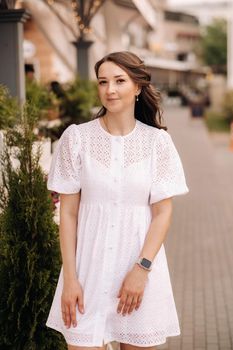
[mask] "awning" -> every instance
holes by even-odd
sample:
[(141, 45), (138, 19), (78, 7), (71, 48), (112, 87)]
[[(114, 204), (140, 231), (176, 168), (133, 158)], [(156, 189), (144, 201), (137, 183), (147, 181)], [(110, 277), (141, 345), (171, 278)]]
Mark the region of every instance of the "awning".
[(174, 60), (170, 60), (161, 58), (149, 57), (145, 57), (144, 60), (145, 65), (152, 68), (157, 68), (169, 70), (180, 71), (188, 71), (197, 68), (197, 65), (190, 62), (186, 62)]

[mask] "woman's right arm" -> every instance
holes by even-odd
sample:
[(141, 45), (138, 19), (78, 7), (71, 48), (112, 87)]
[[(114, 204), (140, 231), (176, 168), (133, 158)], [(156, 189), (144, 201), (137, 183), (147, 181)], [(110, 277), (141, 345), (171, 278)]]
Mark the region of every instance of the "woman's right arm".
[(81, 194), (80, 192), (76, 194), (60, 194), (60, 225), (59, 229), (61, 253), (62, 254), (63, 270), (64, 282), (61, 303), (62, 314), (63, 320), (67, 328), (70, 328), (71, 324), (75, 327), (77, 325), (76, 316), (76, 304), (78, 304), (78, 308), (81, 313), (84, 313), (83, 296), (82, 288), (77, 278), (76, 269), (76, 254), (77, 234), (78, 216)]

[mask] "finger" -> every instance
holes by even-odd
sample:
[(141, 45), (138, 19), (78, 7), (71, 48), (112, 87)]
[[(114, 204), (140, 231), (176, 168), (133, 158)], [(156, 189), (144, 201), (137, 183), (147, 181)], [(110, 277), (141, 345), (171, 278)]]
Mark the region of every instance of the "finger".
[(67, 323), (66, 325), (67, 322), (66, 317), (66, 303), (61, 300), (61, 306), (62, 318), (65, 325), (66, 327)]
[(62, 318), (65, 325), (66, 325), (66, 316), (65, 305), (62, 301), (61, 303), (61, 306)]
[(65, 308), (65, 324), (67, 328), (70, 328), (71, 323), (70, 310), (69, 306), (66, 305)]
[(84, 302), (83, 293), (82, 291), (78, 297), (77, 302), (78, 306), (78, 310), (81, 311), (79, 312), (83, 314), (84, 312)]
[(77, 326), (76, 313), (76, 305), (74, 304), (72, 304), (70, 308), (71, 324), (72, 322), (73, 327), (76, 327)]
[(61, 313), (62, 311), (62, 318), (65, 325), (66, 325), (65, 311), (65, 309), (62, 309)]
[(133, 311), (136, 307), (137, 303), (137, 299), (134, 297), (129, 308), (128, 312), (129, 314), (133, 312)]
[(142, 300), (142, 296), (139, 296), (137, 300), (136, 307), (135, 305), (135, 310), (138, 310), (141, 304)]
[(126, 301), (127, 297), (127, 296), (124, 292), (121, 296), (120, 300), (118, 304), (117, 311), (119, 313), (121, 313), (123, 307)]
[(133, 300), (133, 296), (127, 296), (127, 298), (122, 311), (123, 316), (125, 316), (128, 312), (130, 307)]

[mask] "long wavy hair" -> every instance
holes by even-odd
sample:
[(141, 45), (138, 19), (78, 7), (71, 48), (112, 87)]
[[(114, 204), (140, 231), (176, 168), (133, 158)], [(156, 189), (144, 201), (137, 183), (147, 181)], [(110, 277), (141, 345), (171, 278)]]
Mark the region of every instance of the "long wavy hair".
[[(107, 55), (97, 62), (94, 67), (97, 79), (100, 66), (105, 62), (109, 61), (117, 65), (121, 68), (127, 73), (134, 83), (138, 84), (138, 86), (142, 89), (138, 97), (138, 101), (135, 100), (135, 108), (134, 112), (135, 118), (144, 123), (151, 126), (161, 129), (167, 130), (167, 127), (162, 125), (162, 111), (160, 106), (161, 102), (161, 97), (160, 92), (151, 85), (151, 74), (147, 71), (143, 61), (136, 55), (130, 52), (126, 51), (119, 52), (114, 52)], [(101, 117), (106, 114), (106, 109), (103, 105), (97, 114), (96, 114), (95, 118)]]

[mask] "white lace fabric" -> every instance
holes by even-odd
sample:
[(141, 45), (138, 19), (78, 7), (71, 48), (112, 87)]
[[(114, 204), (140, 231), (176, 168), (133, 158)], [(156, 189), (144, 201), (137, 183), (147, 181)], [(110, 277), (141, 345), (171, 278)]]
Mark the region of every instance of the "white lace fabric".
[(169, 275), (164, 247), (162, 246), (155, 259), (145, 290), (142, 303), (139, 309), (124, 317), (116, 313), (118, 301), (117, 295), (126, 274), (133, 266), (138, 258), (151, 220), (150, 204), (170, 197), (188, 192), (182, 165), (179, 156), (170, 136), (166, 131), (154, 128), (137, 121), (134, 130), (126, 136), (114, 136), (105, 131), (100, 124), (99, 119), (79, 125), (72, 125), (66, 129), (58, 143), (52, 162), (48, 182), (48, 189), (67, 194), (81, 192), (81, 200), (78, 217), (76, 269), (78, 278), (84, 290), (85, 315), (81, 315), (77, 309), (77, 318), (78, 324), (76, 328), (66, 329), (62, 320), (60, 301), (63, 284), (63, 270), (61, 273), (47, 323), (48, 326), (62, 332), (68, 344), (80, 346), (100, 346), (111, 341), (116, 341), (141, 346), (151, 346), (164, 343), (168, 336), (178, 335), (180, 331)]

